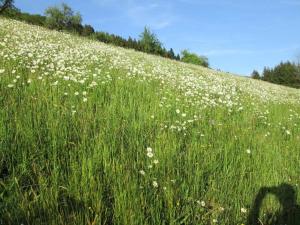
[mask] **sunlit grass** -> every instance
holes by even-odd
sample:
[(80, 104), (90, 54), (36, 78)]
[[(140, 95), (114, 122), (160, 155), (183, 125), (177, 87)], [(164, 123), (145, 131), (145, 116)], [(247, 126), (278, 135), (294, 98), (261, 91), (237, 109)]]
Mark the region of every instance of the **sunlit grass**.
[[(278, 185), (288, 182), (299, 195), (300, 148), (300, 91), (249, 79), (236, 77), (200, 67), (188, 65), (87, 40), (5, 19), (0, 19), (0, 215), (0, 224), (211, 224), (241, 224), (246, 222), (254, 198), (261, 187)], [(272, 212), (278, 208), (278, 202), (267, 198), (260, 213)]]

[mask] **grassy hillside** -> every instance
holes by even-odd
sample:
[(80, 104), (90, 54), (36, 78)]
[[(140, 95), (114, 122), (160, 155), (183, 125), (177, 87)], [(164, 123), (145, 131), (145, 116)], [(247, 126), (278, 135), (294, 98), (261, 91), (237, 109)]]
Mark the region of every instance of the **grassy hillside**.
[[(240, 77), (107, 45), (62, 33), (48, 30), (14, 21), (0, 18), (0, 224), (118, 224), (122, 225), (159, 224), (247, 224), (247, 218), (254, 214), (253, 201), (263, 187), (277, 186), (276, 191), (264, 198), (260, 210), (260, 217), (264, 224), (271, 224), (278, 209), (288, 210), (288, 216), (295, 208), (288, 208), (282, 203), (286, 200), (300, 204), (299, 194), (300, 175), (300, 91), (246, 78)], [(283, 205), (280, 206), (275, 193)]]

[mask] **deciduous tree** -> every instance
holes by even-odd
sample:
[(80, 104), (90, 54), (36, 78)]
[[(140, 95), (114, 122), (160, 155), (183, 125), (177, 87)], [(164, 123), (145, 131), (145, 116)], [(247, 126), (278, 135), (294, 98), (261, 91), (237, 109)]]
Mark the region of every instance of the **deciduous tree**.
[(181, 61), (188, 63), (194, 64), (196, 65), (200, 65), (206, 67), (210, 66), (209, 65), (209, 63), (207, 57), (203, 56), (200, 56), (194, 53), (192, 53), (187, 50), (183, 50), (181, 53)]
[(56, 6), (47, 8), (45, 12), (46, 18), (46, 23), (49, 28), (53, 29), (62, 30), (66, 29), (67, 30), (72, 30), (77, 31), (82, 28), (82, 24), (81, 26), (82, 19), (81, 15), (77, 12), (78, 13), (74, 13), (74, 11), (66, 4), (64, 3), (60, 6)]

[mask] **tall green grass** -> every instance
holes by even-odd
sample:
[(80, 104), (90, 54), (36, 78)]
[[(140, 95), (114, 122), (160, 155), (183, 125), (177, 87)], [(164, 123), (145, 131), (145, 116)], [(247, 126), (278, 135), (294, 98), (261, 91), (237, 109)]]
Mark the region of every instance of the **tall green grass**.
[[(53, 85), (53, 80), (48, 77), (36, 79), (43, 71), (38, 69), (33, 72), (17, 60), (8, 60), (2, 55), (0, 59), (0, 68), (5, 70), (0, 76), (0, 224), (118, 224), (122, 225), (147, 224), (245, 224), (255, 197), (261, 187), (276, 186), (285, 183), (290, 184), (299, 195), (300, 169), (300, 135), (299, 104), (286, 102), (263, 101), (241, 92), (239, 102), (243, 109), (235, 105), (230, 112), (226, 106), (210, 107), (201, 107), (188, 101), (182, 92), (173, 86), (163, 84), (157, 79), (140, 79), (137, 75), (130, 78), (123, 77), (129, 71), (123, 68), (112, 69), (110, 63), (102, 64), (101, 75), (110, 77), (92, 89), (87, 89), (80, 85), (68, 85), (68, 81), (60, 80), (58, 85)], [(274, 213), (281, 208), (276, 198), (268, 197), (261, 210), (261, 220), (265, 219), (264, 213)], [(91, 72), (96, 65), (90, 64), (85, 76), (92, 76)], [(20, 75), (12, 88), (7, 87), (17, 75)], [(151, 148), (154, 156), (147, 157), (147, 148)], [(5, 34), (6, 30), (2, 27), (0, 36)]]

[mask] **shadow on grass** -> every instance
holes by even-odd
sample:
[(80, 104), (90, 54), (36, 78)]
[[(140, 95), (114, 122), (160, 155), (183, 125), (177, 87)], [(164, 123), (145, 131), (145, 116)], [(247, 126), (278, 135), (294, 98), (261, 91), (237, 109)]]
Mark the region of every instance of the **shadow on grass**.
[[(12, 208), (3, 209), (0, 204), (0, 225), (13, 225), (17, 224), (30, 225), (66, 224), (87, 224), (94, 216), (92, 212), (88, 208), (84, 202), (73, 197), (66, 192), (61, 191), (58, 195), (57, 204), (57, 208), (53, 207), (46, 208), (44, 205), (37, 203), (31, 203), (29, 208), (23, 209), (17, 207), (13, 207), (13, 205), (8, 205)], [(1, 214), (1, 208), (4, 213), (5, 214)]]
[[(253, 205), (248, 217), (247, 221), (247, 225), (288, 225), (300, 225), (300, 207), (297, 203), (297, 197), (296, 192), (292, 186), (288, 184), (284, 183), (280, 185), (272, 187), (262, 187), (259, 191), (254, 200)], [(273, 214), (267, 214), (264, 218), (264, 222), (260, 221), (259, 215), (262, 203), (264, 199), (269, 193), (275, 196), (281, 205), (281, 210)]]

